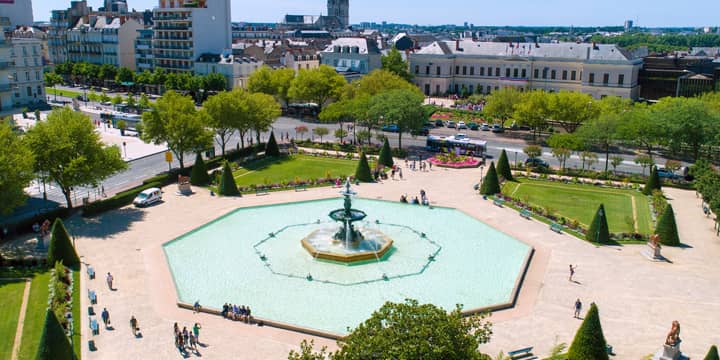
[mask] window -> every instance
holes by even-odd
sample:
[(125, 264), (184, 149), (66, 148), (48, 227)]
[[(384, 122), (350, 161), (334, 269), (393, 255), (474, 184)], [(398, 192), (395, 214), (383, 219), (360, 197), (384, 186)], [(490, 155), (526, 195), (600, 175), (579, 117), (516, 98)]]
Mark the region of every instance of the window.
[(32, 89), (29, 85), (26, 89), (27, 91), (27, 96), (30, 97), (32, 96)]
[(25, 75), (26, 81), (30, 81), (30, 76), (29, 72), (25, 72)]
[(498, 67), (496, 67), (495, 71), (495, 75), (496, 77), (500, 77), (500, 68)]
[(457, 94), (459, 93), (459, 86), (460, 85), (456, 84), (454, 86), (454, 93)]
[(37, 86), (37, 93), (36, 95), (42, 94), (42, 90), (41, 86)]
[(624, 74), (619, 74), (618, 77), (618, 85), (623, 85), (624, 83)]
[(36, 81), (39, 81), (40, 79), (40, 72), (38, 71), (35, 72), (36, 77)]
[(562, 80), (567, 80), (567, 70), (563, 70), (562, 75)]
[(539, 69), (534, 69), (534, 78), (537, 79), (539, 78)]
[(571, 80), (574, 81), (576, 80), (576, 71), (572, 70), (574, 71), (571, 71)]
[(440, 95), (440, 85), (436, 85), (435, 93), (436, 95)]
[(594, 73), (590, 73), (589, 76), (589, 80), (587, 81), (591, 84), (595, 83), (594, 82), (594, 75), (595, 75)]
[(460, 72), (460, 68), (461, 67), (457, 66), (455, 68), (455, 75), (458, 75)]
[(547, 79), (548, 75), (548, 70), (549, 70), (548, 68), (544, 68), (542, 74), (542, 79)]
[(16, 83), (18, 81), (18, 77), (17, 73), (13, 73), (13, 78)]
[(470, 68), (470, 75), (473, 76), (475, 75), (475, 67), (473, 66), (471, 67)]
[(511, 77), (510, 76), (511, 69), (510, 68), (506, 68), (506, 72), (505, 77), (507, 78)]
[(473, 85), (469, 85), (469, 93), (472, 94), (474, 93), (474, 89)]
[(488, 85), (487, 88), (487, 92), (485, 93), (490, 94), (491, 92), (491, 86)]
[[(441, 68), (442, 67), (438, 66), (436, 68), (436, 75), (439, 75), (437, 76), (441, 75)], [(438, 92), (439, 94), (439, 91)]]
[(467, 75), (467, 66), (463, 66), (462, 70), (462, 74), (465, 75)]
[(556, 79), (556, 70), (552, 70), (551, 73), (551, 79), (554, 80)]
[(524, 78), (528, 77), (527, 76), (526, 69), (522, 69), (521, 73), (521, 77)]
[(480, 67), (480, 76), (485, 76), (485, 69), (484, 67)]
[(603, 85), (608, 85), (609, 83), (609, 74), (607, 73), (606, 72), (603, 76)]
[(487, 69), (487, 76), (492, 76), (492, 69), (493, 68), (489, 67)]
[(519, 77), (518, 76), (519, 69), (515, 68), (513, 71), (513, 77), (515, 78)]
[(430, 95), (430, 84), (425, 84), (425, 95), (428, 96)]
[(428, 66), (427, 65), (425, 71), (426, 75), (429, 75), (430, 73), (430, 67)]
[(415, 74), (419, 74), (419, 65), (416, 65), (415, 68)]

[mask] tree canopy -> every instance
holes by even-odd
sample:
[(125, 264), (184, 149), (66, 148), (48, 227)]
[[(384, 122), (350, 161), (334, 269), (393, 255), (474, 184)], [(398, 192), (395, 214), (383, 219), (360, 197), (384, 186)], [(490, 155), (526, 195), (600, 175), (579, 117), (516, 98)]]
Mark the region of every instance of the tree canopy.
[(340, 98), (343, 88), (347, 82), (344, 77), (338, 74), (335, 69), (326, 65), (322, 65), (316, 69), (300, 70), (297, 76), (293, 81), (288, 91), (289, 98), (301, 101), (315, 102), (321, 109), (330, 101)]
[(424, 97), (416, 92), (403, 89), (386, 91), (373, 97), (370, 103), (369, 116), (374, 118), (383, 119), (382, 122), (387, 125), (396, 125), (398, 128), (398, 148), (402, 150), (402, 133), (421, 128), (426, 120), (427, 116), (422, 106)]
[(18, 134), (14, 132), (11, 125), (7, 122), (0, 120), (0, 149), (5, 149), (0, 152), (0, 187), (0, 214), (9, 214), (17, 207), (24, 204), (27, 196), (24, 190), (35, 177), (34, 171), (34, 156), (27, 144), (21, 140)]
[(288, 93), (296, 74), (294, 70), (289, 68), (272, 69), (266, 65), (251, 74), (248, 79), (248, 91), (255, 93), (264, 93), (273, 96), (279, 101), (283, 103), (287, 103), (289, 98)]
[(396, 47), (392, 47), (388, 54), (381, 57), (382, 69), (386, 70), (394, 74), (399, 76), (407, 81), (411, 81), (413, 76), (409, 73), (409, 66), (407, 61), (403, 60), (402, 55), (397, 49)]

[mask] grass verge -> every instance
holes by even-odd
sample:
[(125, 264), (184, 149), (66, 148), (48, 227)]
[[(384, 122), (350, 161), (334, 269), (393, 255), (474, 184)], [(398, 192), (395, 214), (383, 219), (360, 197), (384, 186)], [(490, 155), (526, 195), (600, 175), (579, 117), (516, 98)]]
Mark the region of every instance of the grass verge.
[(30, 360), (35, 358), (44, 326), (46, 310), (48, 305), (48, 301), (49, 291), (48, 286), (50, 278), (50, 273), (46, 271), (35, 275), (32, 281), (24, 324), (19, 355), (19, 360)]
[(15, 338), (16, 328), (17, 330), (19, 312), (21, 307), (25, 285), (25, 280), (0, 280), (0, 334), (4, 334), (0, 338), (0, 359), (10, 359), (12, 354), (12, 350)]

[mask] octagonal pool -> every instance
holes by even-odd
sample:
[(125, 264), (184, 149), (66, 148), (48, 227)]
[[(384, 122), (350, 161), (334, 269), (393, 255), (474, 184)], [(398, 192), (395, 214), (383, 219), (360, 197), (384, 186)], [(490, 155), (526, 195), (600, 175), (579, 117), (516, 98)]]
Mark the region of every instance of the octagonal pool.
[(361, 230), (376, 231), (393, 240), (392, 249), (379, 258), (349, 265), (316, 259), (301, 245), (301, 240), (313, 232), (324, 231), (334, 224), (325, 216), (341, 203), (336, 199), (322, 200), (238, 209), (164, 245), (164, 249), (175, 283), (179, 301), (192, 304), (197, 300), (205, 307), (220, 308), (227, 302), (252, 307), (254, 316), (303, 328), (339, 335), (343, 335), (366, 319), (386, 301), (402, 302), (406, 298), (416, 299), (422, 303), (432, 303), (448, 310), (461, 303), (466, 311), (512, 303), (516, 288), (524, 272), (532, 250), (529, 246), (455, 209), (412, 205), (357, 198), (352, 205), (367, 212), (368, 216), (358, 226)]

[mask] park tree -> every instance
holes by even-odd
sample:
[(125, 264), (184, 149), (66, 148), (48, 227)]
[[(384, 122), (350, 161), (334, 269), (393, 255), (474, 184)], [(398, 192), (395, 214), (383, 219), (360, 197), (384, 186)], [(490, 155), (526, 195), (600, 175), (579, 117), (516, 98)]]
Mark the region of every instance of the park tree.
[(142, 116), (143, 128), (142, 139), (146, 142), (151, 142), (157, 145), (166, 143), (169, 149), (174, 153), (180, 164), (180, 168), (184, 170), (184, 156), (187, 152), (200, 151), (206, 148), (212, 144), (212, 132), (207, 129), (207, 116), (199, 115), (194, 103), (190, 97), (183, 96), (173, 91), (169, 91), (157, 101), (149, 112), (145, 112)]
[(394, 165), (392, 151), (387, 138), (386, 138), (379, 154), (379, 161), (378, 159), (379, 164), (383, 165), (387, 167), (391, 167)]
[(121, 104), (123, 103), (123, 99), (120, 95), (116, 95), (111, 99), (111, 103), (116, 106)]
[(506, 151), (507, 150), (503, 149), (498, 160), (497, 171), (499, 175), (503, 177), (507, 181), (514, 181), (514, 180), (509, 162)]
[(210, 184), (210, 178), (207, 167), (200, 152), (197, 152), (195, 161), (192, 167), (190, 178), (190, 184), (197, 186), (204, 186)]
[(149, 99), (147, 95), (143, 93), (140, 97), (137, 103), (137, 105), (138, 111), (142, 113), (145, 110), (150, 108), (150, 103)]
[(648, 105), (642, 102), (638, 102), (632, 106), (629, 110), (621, 114), (621, 122), (617, 129), (619, 138), (637, 146), (645, 150), (648, 157), (652, 160), (652, 153), (656, 146), (663, 142), (665, 136), (663, 126), (659, 121), (659, 118), (653, 115)]
[(105, 103), (110, 102), (111, 99), (107, 93), (103, 90), (99, 96), (99, 101), (103, 103)]
[(45, 72), (44, 75), (45, 85), (48, 87), (52, 87), (54, 92), (55, 97), (55, 101), (57, 101), (57, 91), (56, 86), (62, 84), (63, 80), (62, 76), (55, 72)]
[(541, 129), (543, 129), (547, 124), (547, 119), (550, 114), (549, 107), (548, 94), (541, 90), (535, 90), (533, 91), (523, 93), (521, 101), (515, 106), (515, 110), (513, 116), (519, 124), (528, 126), (533, 129), (533, 138), (535, 138)]
[(248, 111), (245, 115), (248, 116), (247, 122), (251, 130), (255, 131), (257, 143), (260, 144), (260, 133), (268, 130), (276, 119), (281, 115), (281, 111), (280, 106), (272, 96), (262, 93), (246, 93), (245, 101)]
[(370, 117), (379, 118), (383, 118), (386, 125), (396, 125), (398, 128), (398, 148), (402, 150), (402, 133), (410, 131), (420, 129), (426, 120), (426, 114), (422, 106), (424, 97), (416, 92), (400, 89), (398, 90), (391, 90), (377, 95), (372, 98), (369, 111)]
[(51, 111), (46, 121), (40, 122), (27, 132), (25, 140), (35, 157), (35, 163), (34, 168), (36, 172), (42, 174), (45, 180), (55, 182), (61, 190), (66, 199), (68, 209), (72, 207), (71, 193), (73, 189), (82, 186), (96, 186), (103, 180), (120, 171), (126, 169), (127, 165), (122, 159), (119, 147), (104, 145), (89, 118), (81, 113), (72, 111), (68, 107)]
[[(645, 173), (645, 169), (653, 166), (654, 163), (653, 158), (647, 155), (640, 155), (642, 156), (637, 156), (634, 160), (634, 162), (642, 168), (642, 174), (644, 177)], [(652, 167), (651, 170), (652, 172)]]
[(357, 98), (365, 96), (370, 97), (392, 90), (398, 90), (402, 89), (412, 91), (422, 95), (422, 93), (418, 87), (404, 78), (393, 72), (383, 68), (374, 70), (369, 73), (358, 80), (351, 83), (345, 89), (344, 98)]
[(280, 155), (280, 151), (278, 145), (278, 144), (274, 135), (274, 132), (271, 132), (265, 149), (265, 155), (271, 157), (276, 157)]
[(302, 101), (314, 102), (322, 110), (327, 103), (337, 99), (341, 96), (343, 88), (347, 82), (344, 77), (338, 74), (335, 69), (326, 65), (322, 65), (316, 69), (300, 70), (297, 76), (294, 78), (288, 91), (289, 98)]
[(223, 75), (219, 73), (211, 73), (204, 77), (203, 78), (203, 89), (207, 91), (216, 91), (214, 92), (225, 91), (227, 88), (227, 78)]
[(153, 85), (152, 80), (152, 73), (148, 70), (146, 69), (136, 75), (135, 81), (137, 84), (142, 86)]
[(656, 227), (655, 232), (660, 238), (660, 243), (664, 245), (671, 246), (680, 246), (680, 241), (675, 218), (674, 211), (671, 204), (668, 204), (659, 219)]
[(650, 174), (643, 189), (643, 194), (650, 196), (653, 192), (657, 190), (661, 190), (662, 184), (661, 186), (661, 181), (657, 172), (657, 169), (654, 165), (651, 169)]
[(704, 358), (704, 360), (720, 360), (720, 355), (719, 357), (717, 346), (713, 345), (712, 345)]
[(566, 161), (571, 156), (572, 152), (580, 148), (581, 145), (578, 139), (574, 134), (564, 133), (562, 134), (554, 134), (548, 138), (547, 143), (551, 147), (553, 156), (558, 159), (560, 165), (560, 169), (563, 170), (566, 168)]
[(11, 213), (15, 208), (24, 204), (27, 196), (24, 190), (35, 177), (34, 171), (34, 156), (29, 147), (14, 130), (8, 122), (0, 120), (0, 150), (0, 170), (0, 197), (0, 215)]
[(355, 175), (355, 180), (362, 182), (373, 182), (374, 180), (372, 176), (368, 160), (364, 152), (361, 152), (360, 159), (356, 168)]
[(224, 196), (239, 196), (241, 195), (237, 187), (234, 177), (233, 173), (228, 162), (226, 161), (223, 167), (223, 169), (218, 190), (219, 195)]
[(689, 147), (694, 161), (699, 159), (702, 148), (715, 142), (720, 131), (720, 127), (716, 124), (720, 123), (720, 115), (712, 111), (706, 103), (697, 98), (664, 98), (652, 107), (651, 116), (656, 116), (665, 132), (665, 141), (673, 152), (677, 152), (681, 150), (682, 145)]
[(610, 159), (611, 163), (614, 172), (617, 172), (617, 167), (622, 164), (622, 163), (624, 160), (625, 159), (619, 156), (615, 156)]
[(604, 204), (600, 204), (595, 214), (586, 234), (586, 240), (590, 241), (590, 242), (603, 244), (609, 242), (610, 237), (607, 219), (607, 214), (604, 207)]
[(327, 352), (327, 347), (323, 346), (319, 351), (314, 351), (314, 340), (310, 340), (309, 343), (305, 338), (300, 345), (300, 351), (291, 350), (288, 356), (288, 360), (323, 360), (332, 359), (332, 354)]
[(494, 195), (500, 193), (501, 191), (498, 175), (495, 167), (494, 162), (491, 162), (489, 169), (482, 182), (480, 189), (480, 193), (483, 195)]
[(108, 64), (101, 64), (98, 70), (98, 77), (100, 80), (107, 81), (117, 81), (116, 77), (118, 73), (118, 69), (116, 66)]
[(620, 115), (612, 113), (603, 113), (600, 117), (584, 123), (578, 130), (578, 135), (585, 144), (593, 144), (603, 149), (605, 156), (604, 172), (607, 173), (609, 168), (610, 151), (612, 147), (619, 139), (617, 130), (621, 122)]
[(344, 138), (348, 136), (348, 131), (342, 128), (339, 128), (335, 130), (333, 136), (337, 139), (342, 143), (344, 140)]
[(542, 149), (540, 146), (534, 145), (527, 145), (523, 150), (524, 153), (531, 159), (539, 158), (542, 154)]
[(306, 127), (308, 126), (301, 125), (299, 127), (298, 125), (295, 129), (296, 134), (299, 134), (301, 138), (301, 142), (303, 140), (304, 134), (308, 132), (310, 130)]
[(115, 78), (115, 80), (117, 84), (125, 84), (134, 83), (135, 81), (135, 72), (132, 70), (126, 67), (120, 67)]
[(492, 332), (492, 324), (485, 320), (487, 314), (464, 316), (460, 304), (451, 312), (431, 304), (420, 304), (415, 300), (408, 299), (403, 303), (388, 302), (373, 313), (371, 317), (361, 324), (339, 343), (340, 349), (332, 358), (336, 360), (369, 359), (385, 358), (392, 359), (433, 359), (456, 360), (486, 359), (486, 356), (478, 351), (479, 345), (489, 342)]
[(317, 127), (313, 129), (313, 133), (316, 135), (320, 137), (320, 142), (323, 142), (323, 137), (329, 134), (329, 129), (325, 127)]
[(214, 131), (214, 139), (221, 148), (222, 156), (225, 157), (227, 144), (238, 129), (242, 127), (242, 123), (243, 116), (247, 116), (247, 107), (242, 106), (241, 98), (237, 96), (240, 90), (230, 92), (222, 92), (210, 97), (203, 103), (203, 107), (209, 116), (208, 121), (209, 128)]
[(262, 93), (274, 96), (277, 100), (283, 104), (287, 104), (288, 100), (288, 92), (295, 76), (295, 70), (288, 68), (272, 69), (267, 66), (263, 66), (251, 74), (248, 79), (248, 91), (255, 93)]
[(54, 264), (59, 261), (65, 265), (71, 267), (79, 265), (80, 261), (75, 249), (72, 244), (70, 236), (61, 219), (56, 217), (51, 232), (51, 238), (48, 249), (47, 262), (49, 264)]
[(548, 107), (549, 117), (558, 122), (563, 129), (568, 133), (572, 133), (584, 123), (596, 118), (599, 115), (600, 109), (589, 94), (567, 91), (562, 91), (548, 95)]
[(517, 89), (510, 87), (504, 87), (488, 95), (486, 104), (483, 111), (492, 117), (499, 119), (504, 123), (508, 119), (514, 115), (516, 106), (523, 100), (522, 94)]
[(65, 331), (53, 310), (49, 307), (46, 311), (46, 316), (43, 329), (35, 358), (37, 360), (72, 360), (76, 358), (73, 352), (73, 349), (66, 335)]
[(592, 303), (580, 327), (577, 332), (569, 349), (567, 358), (575, 360), (608, 360), (606, 344), (600, 321), (597, 305)]
[(402, 55), (395, 46), (389, 51), (387, 55), (381, 57), (381, 61), (382, 65), (382, 69), (390, 72), (399, 76), (407, 81), (411, 81), (413, 77), (409, 71), (409, 66), (407, 61), (403, 60)]

